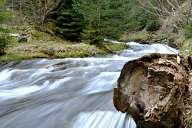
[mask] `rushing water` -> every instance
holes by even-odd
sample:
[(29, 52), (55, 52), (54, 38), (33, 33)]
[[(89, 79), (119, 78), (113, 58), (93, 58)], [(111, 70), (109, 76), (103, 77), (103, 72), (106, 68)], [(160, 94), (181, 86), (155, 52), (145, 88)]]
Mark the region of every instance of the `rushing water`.
[(78, 58), (58, 59), (50, 60), (44, 59), (40, 60), (24, 61), (20, 63), (10, 63), (1, 67), (0, 68), (0, 128), (135, 128), (135, 123), (128, 115), (117, 112), (113, 106), (112, 99), (112, 92), (123, 66), (127, 61), (135, 59), (149, 53), (168, 53), (173, 54), (177, 52), (177, 51), (167, 46), (161, 44), (143, 45), (132, 42), (133, 43), (129, 43), (130, 48), (118, 54), (104, 57)]

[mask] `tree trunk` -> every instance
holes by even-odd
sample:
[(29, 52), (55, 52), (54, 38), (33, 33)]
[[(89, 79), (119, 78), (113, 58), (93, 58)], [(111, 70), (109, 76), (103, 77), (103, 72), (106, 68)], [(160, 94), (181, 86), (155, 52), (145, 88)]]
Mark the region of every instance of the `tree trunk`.
[(188, 0), (189, 6), (189, 15), (191, 18), (192, 14), (192, 0)]
[(185, 102), (189, 95), (190, 91), (189, 90), (190, 86), (189, 81), (189, 74), (190, 68), (187, 59), (181, 59), (181, 62), (177, 62), (177, 55), (169, 55), (151, 54), (153, 55), (143, 57), (139, 59), (131, 61), (125, 64), (125, 65), (118, 80), (118, 86), (114, 90), (114, 98), (113, 96), (114, 105), (118, 111), (126, 112), (132, 116), (136, 122), (137, 127), (148, 128), (179, 128), (183, 124), (182, 119), (182, 115), (185, 111)]

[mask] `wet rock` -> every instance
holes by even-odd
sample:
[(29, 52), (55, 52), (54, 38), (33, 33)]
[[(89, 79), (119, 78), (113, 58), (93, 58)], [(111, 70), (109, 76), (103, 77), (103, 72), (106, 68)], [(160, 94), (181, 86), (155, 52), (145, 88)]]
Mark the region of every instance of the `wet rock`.
[(1, 62), (0, 60), (0, 67), (8, 63), (5, 62)]
[(137, 126), (143, 128), (177, 128), (181, 127), (182, 123), (182, 112), (185, 111), (184, 102), (189, 96), (190, 91), (189, 90), (189, 71), (187, 64), (183, 64), (185, 61), (181, 63), (177, 63), (177, 55), (167, 55), (153, 54), (151, 55), (142, 57), (142, 58), (128, 62), (125, 65), (121, 72), (118, 82), (117, 88), (114, 89), (114, 94), (113, 99), (114, 105), (118, 111), (125, 112), (129, 114), (133, 117), (136, 122)]
[(29, 35), (22, 33), (24, 34), (19, 34), (21, 35), (17, 36), (17, 41), (20, 42), (28, 42), (29, 38)]
[(12, 32), (10, 35), (11, 37), (15, 37), (18, 42), (28, 42), (31, 38), (31, 36), (25, 33), (18, 34), (14, 34)]

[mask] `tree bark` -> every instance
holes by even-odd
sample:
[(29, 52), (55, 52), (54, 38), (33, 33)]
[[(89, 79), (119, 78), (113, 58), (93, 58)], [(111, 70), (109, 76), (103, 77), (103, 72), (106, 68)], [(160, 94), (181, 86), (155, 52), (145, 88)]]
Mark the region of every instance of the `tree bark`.
[(117, 88), (114, 89), (114, 95), (113, 97), (114, 105), (118, 111), (125, 112), (131, 115), (134, 119), (136, 121), (137, 127), (145, 128), (179, 128), (183, 124), (182, 119), (182, 114), (185, 110), (185, 102), (187, 98), (189, 98), (190, 89), (189, 78), (189, 74), (190, 68), (187, 59), (181, 59), (181, 62), (177, 62), (177, 55), (167, 55), (153, 54), (151, 55), (142, 57), (142, 58), (128, 62), (125, 65), (121, 72), (118, 82)]

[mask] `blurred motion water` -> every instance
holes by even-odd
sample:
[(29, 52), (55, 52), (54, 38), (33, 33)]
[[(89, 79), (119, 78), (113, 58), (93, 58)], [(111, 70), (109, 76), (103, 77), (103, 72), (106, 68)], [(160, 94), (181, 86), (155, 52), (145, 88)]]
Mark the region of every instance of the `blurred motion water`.
[(112, 98), (113, 89), (116, 85), (116, 82), (120, 74), (121, 69), (126, 62), (140, 57), (147, 54), (154, 53), (159, 53), (176, 54), (178, 51), (163, 44), (155, 44), (151, 45), (145, 44), (140, 44), (133, 42), (129, 42), (129, 49), (125, 50), (114, 55), (110, 55), (103, 57), (77, 58), (57, 59), (50, 60), (46, 59), (24, 61), (20, 63), (10, 63), (0, 67), (0, 128), (135, 128), (136, 126), (133, 120), (127, 115), (119, 112), (113, 107)]

